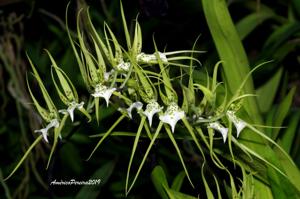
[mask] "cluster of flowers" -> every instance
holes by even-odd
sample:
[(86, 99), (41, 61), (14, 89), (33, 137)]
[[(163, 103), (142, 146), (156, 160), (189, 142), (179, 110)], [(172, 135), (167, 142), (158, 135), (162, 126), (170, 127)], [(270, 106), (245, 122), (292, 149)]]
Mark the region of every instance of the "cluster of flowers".
[[(29, 91), (36, 108), (47, 125), (44, 128), (34, 131), (41, 134), (29, 150), (43, 138), (48, 144), (49, 129), (54, 129), (53, 143), (47, 166), (48, 167), (58, 140), (62, 138), (61, 133), (68, 117), (73, 123), (75, 110), (81, 112), (91, 122), (93, 113), (99, 124), (100, 107), (101, 99), (105, 101), (107, 107), (112, 103), (122, 115), (101, 138), (89, 157), (90, 158), (102, 142), (112, 131), (123, 118), (133, 119), (133, 110), (136, 110), (141, 119), (140, 124), (137, 130), (127, 172), (126, 185), (126, 193), (128, 193), (134, 184), (154, 142), (163, 127), (175, 147), (188, 179), (192, 183), (174, 136), (178, 122), (182, 121), (182, 126), (190, 136), (205, 159), (200, 141), (211, 151), (210, 155), (215, 164), (220, 166), (220, 161), (211, 149), (211, 145), (214, 135), (214, 131), (219, 132), (224, 144), (229, 136), (228, 124), (234, 123), (237, 137), (245, 127), (252, 127), (236, 115), (241, 103), (241, 99), (247, 95), (241, 95), (238, 91), (228, 102), (223, 92), (221, 98), (225, 100), (221, 103), (217, 100), (217, 88), (221, 85), (217, 81), (217, 73), (220, 62), (216, 64), (213, 77), (209, 79), (206, 86), (193, 81), (193, 69), (201, 63), (192, 55), (203, 52), (194, 50), (184, 50), (168, 52), (159, 52), (153, 38), (154, 54), (147, 54), (142, 51), (142, 35), (140, 25), (136, 20), (133, 37), (129, 33), (122, 7), (121, 10), (123, 25), (127, 47), (126, 49), (120, 45), (115, 35), (108, 25), (104, 23), (104, 39), (100, 36), (93, 25), (87, 10), (82, 10), (78, 13), (77, 22), (77, 38), (75, 42), (68, 28), (68, 23), (66, 26), (71, 45), (79, 67), (85, 85), (90, 95), (88, 107), (84, 108), (85, 102), (80, 101), (75, 87), (67, 75), (56, 63), (50, 53), (46, 50), (52, 64), (51, 71), (51, 76), (58, 95), (67, 108), (57, 110), (34, 65), (29, 59), (35, 77), (41, 90), (47, 107), (42, 107), (33, 94), (27, 81)], [(139, 138), (144, 127), (151, 141), (132, 183), (128, 189), (130, 169)], [(87, 27), (81, 28), (79, 24), (81, 14), (86, 11)], [(157, 116), (159, 125), (155, 128), (151, 128), (154, 124), (155, 116)], [(204, 126), (210, 136), (205, 136), (202, 130)], [(14, 173), (20, 164), (19, 163), (10, 176)], [(179, 70), (181, 76), (176, 76)], [(112, 95), (116, 97), (111, 99)]]
[[(68, 31), (71, 43), (84, 81), (91, 95), (94, 99), (96, 117), (98, 121), (99, 103), (99, 99), (103, 98), (109, 107), (111, 95), (116, 95), (128, 105), (128, 108), (119, 108), (120, 112), (132, 119), (132, 110), (137, 109), (138, 113), (146, 116), (151, 128), (154, 115), (159, 114), (159, 120), (163, 123), (169, 124), (173, 133), (174, 133), (177, 122), (189, 115), (193, 115), (194, 120), (198, 122), (207, 122), (207, 127), (220, 132), (225, 144), (228, 134), (228, 128), (224, 127), (219, 120), (213, 119), (211, 115), (206, 119), (193, 109), (189, 107), (195, 107), (195, 99), (195, 95), (187, 99), (188, 108), (183, 108), (178, 105), (178, 97), (172, 84), (167, 67), (173, 66), (178, 67), (185, 67), (191, 70), (192, 66), (182, 64), (181, 60), (188, 60), (192, 63), (195, 62), (200, 63), (194, 58), (185, 54), (201, 53), (200, 51), (188, 50), (169, 52), (162, 53), (158, 51), (154, 41), (155, 53), (151, 54), (146, 54), (142, 52), (142, 36), (139, 24), (136, 21), (133, 41), (131, 41), (123, 13), (122, 11), (124, 30), (126, 38), (128, 51), (123, 50), (109, 26), (105, 23), (104, 30), (105, 39), (103, 39), (98, 35), (88, 15), (90, 35), (90, 40), (94, 47), (92, 51), (88, 46), (88, 42), (79, 26), (77, 28), (79, 51), (68, 29)], [(38, 81), (48, 108), (48, 110), (42, 107), (29, 90), (35, 105), (44, 120), (48, 123), (46, 127), (35, 131), (42, 134), (45, 141), (48, 142), (48, 132), (50, 128), (60, 129), (56, 136), (61, 137), (61, 127), (64, 123), (67, 116), (74, 122), (74, 111), (77, 109), (85, 115), (91, 120), (90, 112), (84, 108), (84, 102), (79, 102), (78, 94), (73, 84), (64, 72), (57, 65), (49, 52), (47, 51), (52, 63), (52, 68), (51, 72), (54, 84), (61, 99), (68, 108), (56, 111), (57, 110), (42, 82), (32, 62), (30, 61), (35, 76)], [(235, 115), (235, 111), (227, 109), (224, 115), (235, 125), (238, 137), (242, 130), (246, 127), (246, 123)], [(197, 88), (193, 83), (188, 86), (189, 94), (194, 94)], [(145, 69), (150, 66), (159, 66), (160, 71), (158, 72), (147, 70)], [(158, 79), (158, 83), (155, 85), (150, 77)], [(64, 114), (63, 120), (59, 118), (59, 113)], [(146, 107), (143, 111), (143, 105), (142, 101), (146, 103)], [(159, 90), (160, 100), (156, 91)], [(165, 94), (160, 88), (164, 87)], [(59, 81), (60, 85), (56, 82), (57, 77)], [(53, 72), (56, 72), (56, 79)], [(212, 95), (217, 94), (211, 91)], [(94, 56), (92, 52), (96, 52)], [(110, 71), (106, 70), (110, 67)]]

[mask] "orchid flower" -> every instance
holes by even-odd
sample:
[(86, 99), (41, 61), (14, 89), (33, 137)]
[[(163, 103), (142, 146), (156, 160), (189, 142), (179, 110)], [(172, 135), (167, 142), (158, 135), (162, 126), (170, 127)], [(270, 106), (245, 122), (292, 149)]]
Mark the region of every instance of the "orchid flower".
[[(148, 62), (156, 61), (157, 63), (157, 58), (155, 54), (149, 54), (142, 53), (138, 54), (136, 58), (137, 60), (137, 62), (150, 63)], [(164, 53), (158, 52), (160, 59), (164, 62), (168, 62), (168, 60), (165, 54)]]
[(184, 117), (185, 115), (184, 111), (181, 110), (177, 104), (173, 102), (173, 103), (170, 104), (164, 114), (159, 117), (160, 120), (164, 123), (166, 123), (170, 125), (173, 133), (174, 133), (175, 127), (178, 121)]
[(74, 120), (74, 111), (75, 109), (79, 109), (83, 108), (84, 102), (78, 103), (74, 101), (72, 102), (71, 102), (67, 109), (64, 109), (57, 111), (64, 114), (69, 114), (70, 116), (71, 121), (73, 122)]
[(222, 135), (224, 143), (225, 143), (227, 138), (228, 132), (228, 128), (223, 127), (218, 121), (210, 123), (209, 122), (208, 128), (211, 128), (215, 130), (220, 132)]
[(115, 72), (113, 68), (111, 71), (107, 72), (104, 73), (104, 80), (107, 81), (108, 81), (111, 75)]
[(132, 118), (132, 113), (131, 113), (134, 108), (136, 108), (138, 111), (142, 109), (143, 105), (142, 103), (138, 101), (139, 102), (135, 102), (131, 104), (129, 108), (126, 109), (129, 117), (130, 117), (131, 120)]
[(159, 112), (163, 109), (163, 107), (159, 107), (161, 106), (154, 100), (152, 100), (147, 104), (146, 109), (143, 113), (143, 114), (147, 116), (149, 122), (150, 128), (152, 124), (152, 119), (154, 115), (155, 114)]
[(101, 97), (105, 99), (107, 105), (108, 107), (109, 101), (109, 100), (112, 94), (116, 89), (117, 88), (109, 88), (106, 86), (101, 84), (97, 84), (95, 90), (96, 91), (92, 94), (90, 94), (94, 97)]
[(117, 70), (119, 71), (123, 71), (128, 72), (130, 68), (131, 64), (130, 62), (125, 62), (122, 60), (116, 67)]
[(48, 143), (49, 143), (48, 140), (47, 135), (48, 137), (48, 130), (53, 127), (56, 128), (60, 127), (59, 126), (59, 123), (57, 119), (52, 119), (54, 120), (51, 120), (49, 124), (44, 128), (37, 130), (33, 131), (37, 133), (38, 133), (38, 132), (42, 134), (44, 140)]
[(235, 125), (237, 133), (237, 137), (238, 137), (240, 133), (246, 126), (246, 122), (245, 122), (242, 120), (238, 118), (237, 118), (233, 111), (227, 111), (226, 116), (227, 114), (228, 119)]

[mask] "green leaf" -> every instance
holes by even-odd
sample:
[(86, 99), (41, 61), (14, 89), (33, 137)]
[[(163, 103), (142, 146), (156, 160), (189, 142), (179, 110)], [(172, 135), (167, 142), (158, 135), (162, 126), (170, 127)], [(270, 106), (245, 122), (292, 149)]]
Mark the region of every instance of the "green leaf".
[(291, 22), (283, 25), (278, 28), (272, 33), (265, 43), (263, 48), (262, 51), (267, 50), (269, 50), (269, 53), (271, 53), (275, 50), (286, 41), (294, 34), (298, 32), (300, 29), (300, 22)]
[(299, 15), (297, 16), (300, 16), (300, 2), (297, 0), (292, 0), (292, 5), (293, 3), (295, 10), (294, 8), (295, 12)]
[[(276, 111), (275, 118), (274, 116), (274, 121), (273, 125), (276, 126), (280, 126), (282, 125), (284, 120), (288, 113), (291, 105), (292, 103), (293, 97), (295, 93), (296, 89), (296, 87), (293, 87), (289, 92), (287, 95), (280, 104)], [(275, 128), (272, 133), (272, 137), (274, 141), (278, 136), (280, 130), (279, 128)]]
[(295, 137), (297, 132), (297, 128), (300, 120), (300, 111), (297, 111), (296, 113), (292, 115), (287, 126), (287, 129), (282, 133), (282, 137), (280, 139), (280, 144), (284, 150), (288, 153), (290, 153), (294, 140)]
[(101, 186), (103, 186), (108, 180), (112, 174), (114, 170), (116, 163), (117, 162), (113, 160), (108, 162), (98, 169), (89, 179), (90, 180), (99, 180), (101, 181), (100, 184), (92, 185), (87, 185), (83, 186), (77, 194), (75, 198), (78, 199), (87, 198), (91, 199), (95, 199), (98, 198), (101, 190)]
[(197, 199), (196, 197), (182, 193), (171, 189), (168, 189), (166, 186), (165, 189), (170, 199)]
[(257, 98), (259, 107), (261, 112), (264, 113), (265, 113), (270, 110), (271, 107), (278, 89), (278, 88), (282, 74), (283, 69), (281, 67), (281, 69), (277, 71), (275, 75), (267, 82), (259, 88), (257, 89), (256, 93), (258, 96)]
[(185, 177), (186, 177), (186, 175), (184, 171), (180, 171), (182, 172), (179, 172), (175, 178), (172, 183), (171, 188), (172, 189), (176, 191), (180, 191), (181, 188)]
[(242, 40), (248, 36), (252, 31), (265, 21), (275, 16), (275, 14), (272, 10), (268, 9), (263, 9), (263, 7), (260, 7), (262, 8), (258, 11), (250, 14), (243, 18), (238, 22), (236, 24), (236, 28), (240, 38)]
[(164, 187), (170, 188), (169, 187), (168, 182), (166, 176), (162, 167), (158, 165), (153, 170), (151, 174), (151, 178), (155, 188), (158, 193), (162, 199), (168, 199), (168, 196), (165, 191)]

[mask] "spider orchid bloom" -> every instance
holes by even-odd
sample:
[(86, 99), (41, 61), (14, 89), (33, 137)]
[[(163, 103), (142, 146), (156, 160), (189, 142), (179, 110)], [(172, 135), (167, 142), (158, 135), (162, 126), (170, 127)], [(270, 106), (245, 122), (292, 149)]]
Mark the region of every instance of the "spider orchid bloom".
[(130, 68), (131, 64), (130, 62), (125, 62), (122, 60), (116, 67), (117, 70), (119, 71), (123, 71), (128, 72)]
[(109, 100), (112, 94), (116, 89), (117, 88), (109, 88), (106, 86), (101, 84), (97, 84), (95, 90), (96, 91), (92, 94), (90, 94), (94, 97), (101, 97), (105, 99), (107, 106), (109, 105)]
[(131, 120), (132, 118), (132, 111), (134, 108), (138, 110), (136, 111), (140, 111), (142, 109), (143, 105), (142, 103), (138, 101), (139, 102), (135, 102), (131, 104), (129, 108), (126, 109), (129, 117), (130, 117)]
[(108, 81), (111, 75), (115, 72), (113, 68), (111, 71), (107, 72), (104, 73), (104, 80), (107, 81)]
[(69, 114), (70, 116), (71, 121), (73, 122), (74, 120), (74, 113), (75, 109), (79, 109), (83, 108), (84, 102), (78, 103), (74, 101), (72, 102), (71, 102), (67, 109), (64, 109), (57, 111), (64, 114)]
[(241, 132), (246, 126), (246, 122), (245, 122), (242, 120), (236, 117), (236, 116), (233, 111), (227, 111), (226, 116), (227, 114), (228, 119), (233, 123), (236, 128), (237, 134), (237, 138)]
[(184, 117), (185, 115), (184, 111), (181, 110), (177, 104), (173, 102), (173, 103), (170, 104), (164, 114), (163, 114), (158, 118), (164, 123), (166, 123), (170, 125), (173, 133), (174, 133), (175, 127), (178, 121)]
[[(157, 58), (154, 52), (154, 54), (149, 54), (142, 53), (138, 54), (136, 58), (137, 59), (137, 63), (138, 62), (148, 63), (153, 61), (157, 62)], [(168, 60), (165, 54), (160, 52), (158, 52), (159, 56), (163, 63), (164, 62), (168, 62)]]
[[(59, 123), (57, 119), (52, 119), (54, 120), (51, 120), (49, 124), (44, 128), (37, 130), (33, 131), (36, 133), (41, 133), (43, 137), (44, 140), (48, 143), (49, 143), (47, 136), (48, 136), (48, 130), (53, 127), (56, 128), (60, 127), (59, 126)], [(61, 139), (61, 136), (60, 137)]]
[(216, 121), (216, 122), (209, 123), (208, 128), (210, 128), (220, 132), (222, 135), (224, 143), (225, 143), (227, 138), (228, 132), (228, 128), (223, 127), (220, 123)]
[(146, 110), (142, 113), (147, 116), (149, 122), (150, 128), (152, 124), (152, 120), (154, 115), (155, 114), (159, 112), (164, 108), (159, 106), (161, 105), (159, 105), (155, 100), (150, 101), (147, 105), (146, 108)]

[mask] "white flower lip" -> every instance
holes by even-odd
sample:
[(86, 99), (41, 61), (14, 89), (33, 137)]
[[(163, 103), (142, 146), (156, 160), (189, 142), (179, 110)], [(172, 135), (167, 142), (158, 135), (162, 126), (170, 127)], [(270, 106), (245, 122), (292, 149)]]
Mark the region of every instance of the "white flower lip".
[(110, 76), (110, 75), (114, 73), (114, 72), (113, 68), (111, 71), (107, 72), (104, 73), (104, 80), (107, 81), (109, 80)]
[(152, 124), (152, 120), (154, 115), (155, 114), (159, 112), (164, 108), (162, 107), (160, 107), (160, 106), (157, 102), (153, 100), (152, 102), (151, 100), (151, 102), (147, 104), (146, 109), (143, 113), (143, 114), (147, 116), (149, 122), (150, 128)]
[(220, 132), (221, 133), (223, 138), (223, 142), (225, 143), (227, 138), (228, 132), (228, 128), (223, 127), (220, 123), (216, 121), (216, 122), (209, 123), (208, 128), (211, 128), (215, 130)]
[(64, 114), (69, 114), (70, 116), (71, 121), (73, 122), (74, 120), (74, 113), (75, 109), (79, 109), (83, 108), (84, 102), (78, 103), (74, 101), (72, 102), (71, 102), (67, 109), (64, 109), (57, 111)]
[(44, 140), (48, 143), (49, 143), (47, 136), (48, 136), (48, 130), (53, 127), (56, 128), (59, 126), (59, 123), (57, 119), (52, 119), (54, 120), (51, 120), (49, 124), (44, 128), (37, 130), (33, 131), (36, 133), (38, 133), (38, 132), (42, 134)]
[(164, 123), (166, 123), (170, 125), (173, 133), (174, 133), (175, 127), (178, 121), (184, 117), (185, 115), (184, 111), (180, 110), (179, 106), (175, 103), (171, 103), (168, 107), (164, 114), (159, 117), (160, 120)]
[(129, 117), (130, 117), (131, 120), (132, 118), (132, 111), (135, 107), (138, 111), (142, 109), (143, 105), (142, 103), (138, 101), (139, 102), (135, 102), (131, 104), (129, 108), (126, 109)]
[(241, 132), (246, 126), (246, 122), (245, 122), (242, 120), (236, 117), (236, 116), (233, 111), (227, 111), (226, 115), (227, 115), (229, 120), (235, 125), (237, 133), (237, 137), (239, 137), (239, 135)]
[(116, 67), (116, 69), (122, 71), (127, 71), (125, 72), (129, 71), (131, 64), (132, 63), (128, 62), (121, 61)]
[[(138, 54), (136, 58), (137, 60), (137, 62), (143, 62), (148, 63), (152, 61), (156, 61), (157, 63), (157, 58), (154, 52), (154, 54), (149, 54), (141, 53), (139, 54)], [(160, 59), (164, 62), (168, 62), (168, 60), (165, 54), (164, 53), (158, 52)]]
[(101, 84), (97, 84), (99, 85), (96, 85), (95, 92), (92, 94), (90, 94), (94, 97), (101, 97), (105, 99), (107, 107), (109, 104), (109, 100), (112, 94), (116, 89), (117, 88), (109, 88), (106, 86)]

